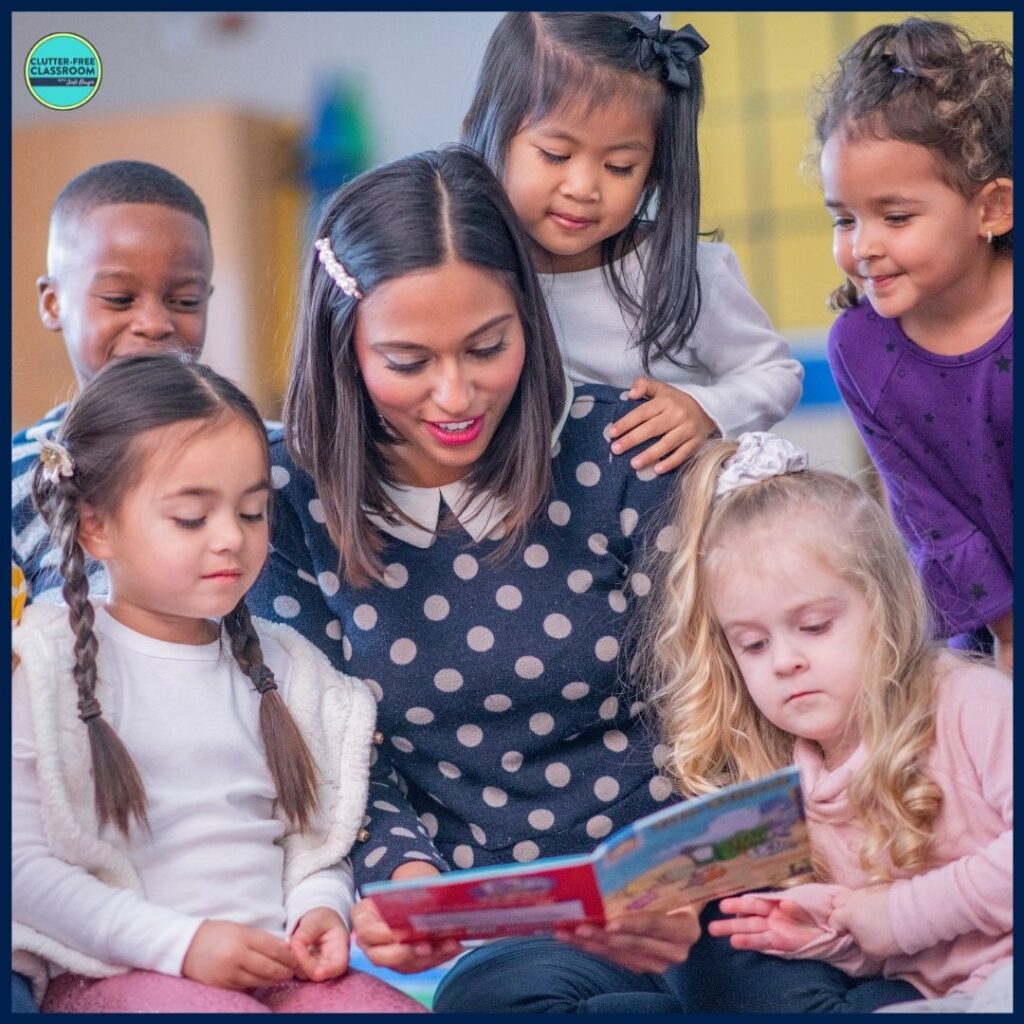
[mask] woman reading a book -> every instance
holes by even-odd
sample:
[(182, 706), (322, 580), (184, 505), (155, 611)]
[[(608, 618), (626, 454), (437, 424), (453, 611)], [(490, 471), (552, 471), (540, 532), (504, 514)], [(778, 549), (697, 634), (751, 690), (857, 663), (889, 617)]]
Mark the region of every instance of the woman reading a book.
[[(673, 484), (672, 474), (639, 473), (609, 450), (606, 429), (636, 405), (604, 386), (573, 387), (565, 377), (523, 234), (497, 180), (476, 156), (454, 149), (409, 157), (366, 173), (338, 191), (323, 212), (306, 268), (282, 433), (272, 436), (274, 493), (272, 555), (249, 600), (254, 613), (290, 623), (322, 648), (339, 668), (364, 678), (377, 696), (380, 734), (363, 838), (351, 855), (357, 883), (587, 852), (609, 833), (667, 804), (673, 788), (656, 767), (666, 752), (655, 746), (623, 680), (631, 658), (626, 627), (644, 602), (651, 582), (635, 568), (645, 546), (669, 550), (673, 540), (660, 515)], [(684, 959), (700, 931), (693, 908), (674, 914), (637, 912), (603, 927), (583, 924), (572, 933), (502, 940), (469, 952), (441, 983), (435, 1010), (675, 1012), (684, 1008), (660, 973)], [(401, 943), (364, 899), (352, 917), (358, 940), (374, 963), (410, 973), (441, 963), (462, 950), (457, 941)]]

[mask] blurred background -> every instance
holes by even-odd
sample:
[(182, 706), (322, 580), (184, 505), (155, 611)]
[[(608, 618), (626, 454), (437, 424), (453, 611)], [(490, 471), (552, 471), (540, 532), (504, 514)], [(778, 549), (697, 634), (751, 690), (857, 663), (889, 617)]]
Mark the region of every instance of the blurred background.
[[(48, 217), (53, 199), (68, 180), (96, 162), (137, 158), (161, 164), (185, 179), (203, 199), (210, 218), (215, 262), (206, 351), (207, 361), (245, 387), (268, 417), (278, 413), (286, 375), (297, 274), (308, 252), (316, 202), (351, 176), (372, 165), (457, 138), (486, 42), (502, 13), (257, 12), (12, 13), (12, 429), (20, 429), (69, 396), (75, 384), (60, 335), (45, 331), (38, 321), (35, 280), (44, 271)], [(863, 451), (835, 392), (823, 353), (831, 317), (824, 300), (841, 278), (831, 259), (831, 228), (814, 175), (802, 168), (811, 135), (807, 113), (816, 81), (829, 72), (837, 54), (870, 26), (915, 14), (956, 20), (978, 36), (1012, 41), (1011, 12), (706, 12), (664, 13), (662, 23), (676, 28), (691, 21), (711, 44), (703, 58), (708, 92), (701, 137), (705, 229), (717, 228), (736, 250), (752, 291), (806, 366), (805, 398), (778, 431), (809, 448), (815, 463), (852, 471), (864, 465)], [(103, 77), (98, 93), (84, 107), (64, 112), (47, 109), (31, 98), (24, 80), (25, 57), (39, 39), (60, 30), (85, 36), (102, 57)]]

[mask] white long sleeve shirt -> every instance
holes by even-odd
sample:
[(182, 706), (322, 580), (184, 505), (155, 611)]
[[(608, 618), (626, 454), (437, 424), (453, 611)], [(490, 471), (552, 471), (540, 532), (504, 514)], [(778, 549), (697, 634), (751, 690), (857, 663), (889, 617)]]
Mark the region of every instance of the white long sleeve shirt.
[[(745, 431), (769, 429), (791, 411), (801, 396), (803, 369), (745, 284), (734, 250), (724, 243), (698, 243), (697, 266), (702, 289), (702, 304), (697, 323), (680, 357), (683, 367), (663, 358), (652, 361), (650, 375), (689, 394), (703, 408), (723, 436), (733, 437)], [(571, 378), (578, 383), (600, 383), (627, 389), (637, 377), (645, 376), (639, 350), (631, 344), (634, 320), (618, 306), (601, 267), (576, 272), (541, 275), (541, 283), (561, 352)], [(641, 245), (619, 261), (620, 275), (634, 295), (642, 295)]]
[[(52, 854), (47, 838), (37, 762), (36, 741), (23, 667), (14, 672), (13, 689), (12, 809), (12, 917), (56, 941), (109, 964), (177, 975), (198, 926), (207, 918), (231, 920), (285, 937), (309, 909), (327, 905), (346, 918), (354, 898), (351, 870), (347, 860), (308, 875), (285, 896), (284, 824), (274, 815), (275, 792), (258, 730), (259, 696), (221, 642), (195, 646), (167, 643), (139, 634), (96, 609), (100, 676), (109, 692), (102, 711), (132, 754), (148, 794), (149, 835), (133, 825), (129, 839), (109, 825), (99, 835), (128, 858), (141, 883), (141, 892), (113, 884)], [(286, 696), (290, 657), (278, 642), (265, 636), (261, 649)]]

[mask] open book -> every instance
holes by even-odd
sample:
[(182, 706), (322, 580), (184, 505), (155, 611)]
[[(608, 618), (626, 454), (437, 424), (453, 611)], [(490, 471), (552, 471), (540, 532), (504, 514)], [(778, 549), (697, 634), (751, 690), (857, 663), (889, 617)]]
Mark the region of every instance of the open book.
[(668, 806), (615, 832), (589, 854), (456, 871), (434, 877), (371, 883), (362, 888), (387, 923), (407, 939), (449, 937), (464, 939), (529, 934), (589, 921), (599, 923), (633, 911), (671, 911), (691, 903), (743, 891), (775, 886), (811, 872), (810, 848), (796, 767), (789, 767), (759, 779), (730, 786), (704, 796)]

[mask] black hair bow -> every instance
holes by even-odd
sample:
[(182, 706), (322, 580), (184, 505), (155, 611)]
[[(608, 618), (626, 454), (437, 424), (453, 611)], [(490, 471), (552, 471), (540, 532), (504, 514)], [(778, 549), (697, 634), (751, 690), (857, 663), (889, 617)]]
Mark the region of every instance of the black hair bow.
[(690, 85), (689, 64), (708, 48), (708, 43), (690, 23), (669, 35), (668, 30), (661, 30), (659, 14), (650, 20), (640, 13), (632, 15), (635, 24), (631, 29), (640, 39), (640, 48), (637, 59), (639, 67), (647, 72), (657, 61), (661, 62), (660, 77), (675, 88), (688, 89)]

